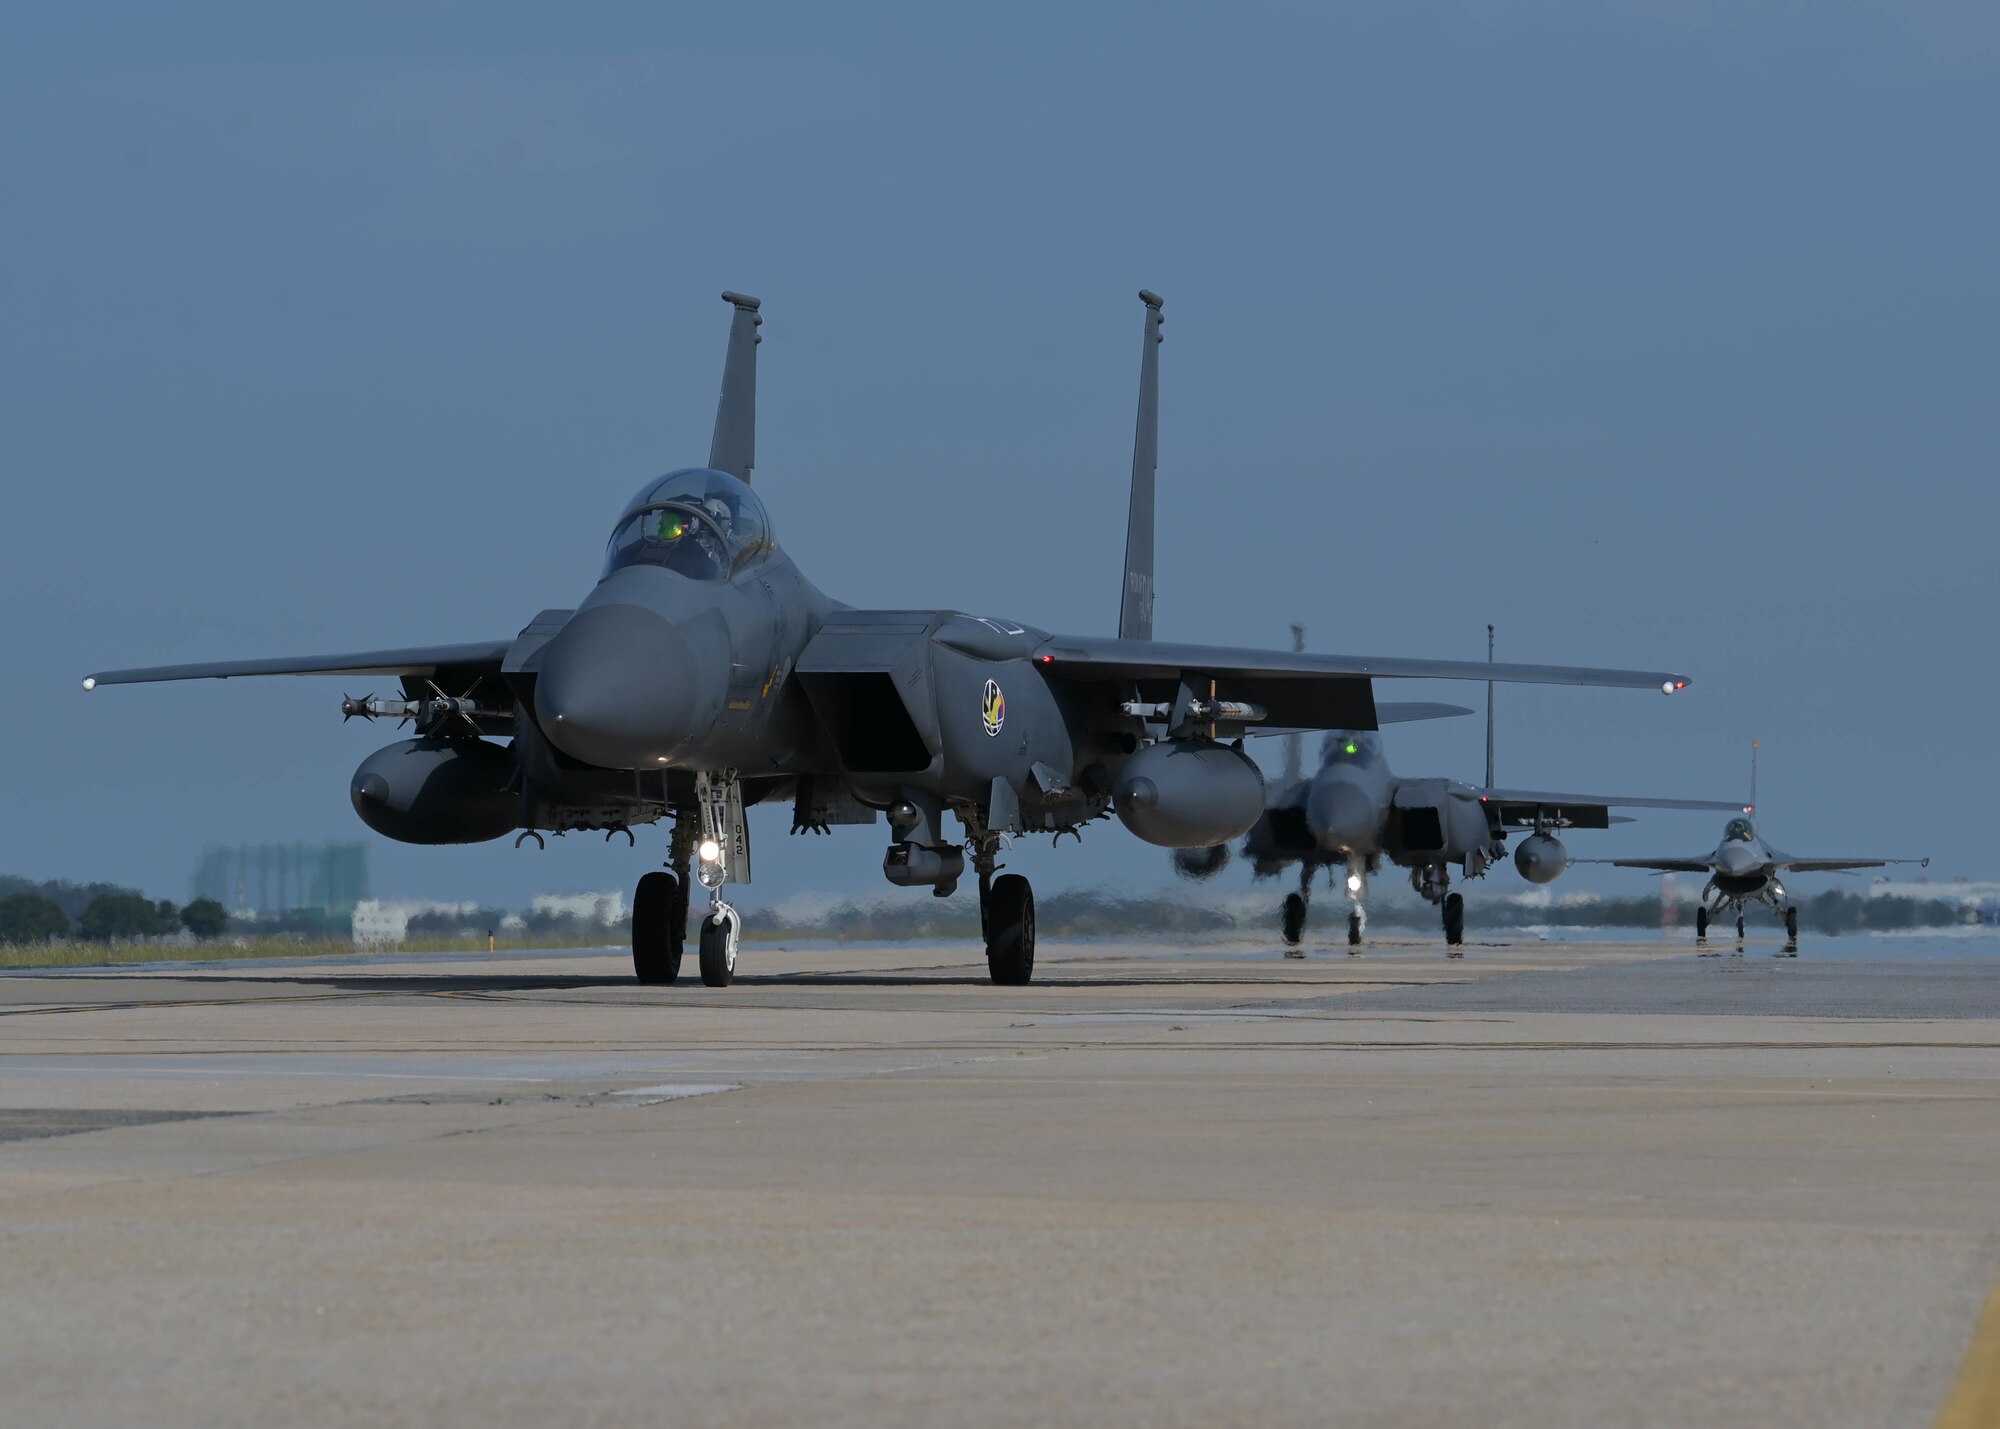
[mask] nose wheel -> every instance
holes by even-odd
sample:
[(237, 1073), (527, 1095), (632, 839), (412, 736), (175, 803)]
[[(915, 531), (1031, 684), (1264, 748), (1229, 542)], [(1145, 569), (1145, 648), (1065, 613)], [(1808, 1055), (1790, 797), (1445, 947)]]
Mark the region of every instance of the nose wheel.
[(1347, 941), (1351, 954), (1357, 953), (1361, 944), (1364, 925), (1361, 911), (1358, 906), (1350, 910), (1347, 921)]
[(733, 981), (742, 919), (732, 905), (717, 899), (710, 911), (702, 920), (699, 941), (699, 964), (703, 984), (710, 987), (728, 987)]
[(1464, 934), (1464, 901), (1462, 895), (1453, 892), (1445, 897), (1442, 907), (1442, 916), (1445, 937), (1450, 957), (1463, 957), (1462, 947)]

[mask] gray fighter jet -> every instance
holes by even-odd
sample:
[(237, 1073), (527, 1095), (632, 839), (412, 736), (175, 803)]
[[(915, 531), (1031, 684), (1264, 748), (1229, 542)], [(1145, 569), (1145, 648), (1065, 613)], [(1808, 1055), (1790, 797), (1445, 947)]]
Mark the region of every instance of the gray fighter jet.
[[(1333, 731), (1323, 739), (1318, 770), (1309, 780), (1301, 776), (1299, 735), (1289, 736), (1286, 774), (1271, 791), (1267, 810), (1245, 837), (1241, 850), (1258, 879), (1276, 876), (1295, 863), (1299, 868), (1299, 889), (1283, 899), (1280, 925), (1289, 956), (1298, 956), (1316, 876), (1341, 867), (1348, 900), (1347, 942), (1352, 953), (1363, 942), (1367, 882), (1385, 860), (1409, 871), (1413, 890), (1440, 909), (1449, 957), (1463, 956), (1464, 899), (1450, 888), (1452, 868), (1475, 880), (1506, 857), (1509, 832), (1527, 832), (1512, 854), (1517, 871), (1532, 884), (1550, 884), (1572, 863), (1558, 832), (1574, 828), (1604, 828), (1617, 821), (1610, 809), (1741, 810), (1735, 803), (1495, 788), (1493, 709), (1489, 685), (1485, 786), (1475, 787), (1447, 778), (1401, 778), (1389, 770), (1378, 734), (1362, 730)], [(1226, 846), (1175, 853), (1175, 869), (1191, 879), (1212, 876), (1229, 861)], [(1303, 627), (1293, 625), (1295, 648), (1303, 648)]]
[(1617, 867), (1666, 872), (1702, 873), (1708, 876), (1696, 914), (1697, 941), (1705, 943), (1711, 921), (1734, 912), (1738, 940), (1746, 936), (1745, 911), (1751, 901), (1766, 904), (1781, 920), (1788, 936), (1785, 954), (1796, 955), (1798, 913), (1780, 876), (1785, 873), (1850, 871), (1899, 864), (1928, 865), (1930, 859), (1802, 858), (1777, 850), (1762, 838), (1755, 823), (1757, 742), (1753, 741), (1750, 801), (1726, 824), (1720, 844), (1712, 852), (1687, 858), (1590, 860)]
[(1427, 714), (1376, 704), (1376, 679), (1492, 680), (1678, 691), (1687, 679), (1675, 673), (1285, 653), (1153, 641), (1152, 546), (1162, 300), (1147, 292), (1127, 557), (1117, 638), (1055, 635), (998, 617), (932, 608), (854, 609), (823, 595), (780, 549), (762, 500), (752, 488), (758, 300), (726, 292), (733, 314), (709, 461), (646, 482), (616, 518), (600, 575), (575, 609), (542, 611), (512, 636), (471, 643), (105, 671), (84, 686), (259, 675), (397, 676), (399, 698), (347, 697), (344, 715), (413, 721), (416, 734), (369, 755), (350, 782), (355, 811), (377, 833), (415, 844), (446, 844), (601, 829), (607, 838), (669, 819), (666, 868), (643, 876), (634, 895), (633, 958), (641, 982), (672, 982), (679, 973), (693, 878), (710, 892), (698, 939), (701, 977), (713, 986), (733, 980), (741, 919), (721, 890), (751, 876), (745, 805), (789, 799), (794, 833), (888, 820), (887, 880), (949, 896), (969, 863), (976, 874), (990, 977), (1003, 985), (1029, 981), (1035, 949), (1034, 897), (1025, 877), (998, 874), (1009, 836), (1071, 833), (1113, 811), (1131, 832), (1163, 848), (1206, 847), (1242, 836), (1264, 812), (1264, 781), (1240, 737), (1259, 725), (1371, 731), (1387, 719)]

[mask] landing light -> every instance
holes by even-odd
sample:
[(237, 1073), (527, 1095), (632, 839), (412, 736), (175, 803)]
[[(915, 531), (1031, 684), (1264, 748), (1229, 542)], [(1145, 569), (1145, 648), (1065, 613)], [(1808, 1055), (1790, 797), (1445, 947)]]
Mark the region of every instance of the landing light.
[(697, 851), (699, 858), (706, 863), (714, 863), (719, 861), (721, 853), (720, 844), (714, 839), (705, 839), (700, 842)]
[(1350, 873), (1347, 878), (1346, 883), (1347, 888), (1350, 893), (1359, 893), (1362, 886), (1362, 879), (1360, 875)]

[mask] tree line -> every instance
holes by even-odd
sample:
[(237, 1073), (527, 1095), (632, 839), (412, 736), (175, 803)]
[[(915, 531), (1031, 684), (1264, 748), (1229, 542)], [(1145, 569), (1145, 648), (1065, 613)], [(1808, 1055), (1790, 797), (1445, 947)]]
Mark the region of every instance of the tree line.
[(166, 899), (154, 900), (137, 891), (102, 883), (79, 885), (58, 880), (37, 884), (13, 876), (0, 879), (0, 944), (41, 943), (74, 938), (92, 942), (109, 942), (170, 936), (184, 932), (203, 940), (219, 937), (228, 930), (229, 914), (218, 901), (201, 897), (181, 907)]

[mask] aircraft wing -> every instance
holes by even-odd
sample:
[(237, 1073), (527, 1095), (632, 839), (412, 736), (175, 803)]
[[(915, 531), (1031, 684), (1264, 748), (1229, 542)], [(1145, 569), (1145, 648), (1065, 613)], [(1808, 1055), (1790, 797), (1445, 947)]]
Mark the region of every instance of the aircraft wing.
[(1668, 672), (1354, 656), (1308, 652), (1285, 652), (1098, 637), (1052, 636), (1035, 649), (1034, 662), (1049, 675), (1080, 683), (1167, 684), (1169, 693), (1181, 680), (1200, 686), (1213, 681), (1220, 696), (1263, 705), (1270, 725), (1308, 729), (1376, 729), (1382, 723), (1371, 685), (1374, 679), (1439, 679), (1570, 685), (1610, 688), (1653, 688), (1673, 692), (1686, 686), (1686, 676)]
[(1661, 872), (1712, 873), (1714, 868), (1708, 855), (1689, 858), (1621, 859), (1574, 859), (1572, 863), (1606, 865), (1615, 867), (1641, 869)]
[(1831, 872), (1883, 867), (1893, 864), (1916, 864), (1927, 867), (1929, 858), (1917, 859), (1804, 859), (1783, 855), (1775, 861), (1775, 866), (1789, 872)]
[(1507, 789), (1480, 789), (1475, 791), (1482, 802), (1497, 807), (1503, 826), (1532, 826), (1540, 813), (1560, 815), (1573, 827), (1598, 828), (1610, 826), (1610, 808), (1643, 808), (1675, 810), (1740, 812), (1743, 806), (1740, 802), (1700, 801), (1612, 795), (1583, 795)]
[(132, 668), (100, 672), (84, 679), (86, 690), (103, 685), (278, 675), (396, 675), (435, 676), (442, 672), (469, 674), (497, 673), (513, 639), (499, 641), (418, 647), (331, 655), (297, 656)]

